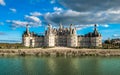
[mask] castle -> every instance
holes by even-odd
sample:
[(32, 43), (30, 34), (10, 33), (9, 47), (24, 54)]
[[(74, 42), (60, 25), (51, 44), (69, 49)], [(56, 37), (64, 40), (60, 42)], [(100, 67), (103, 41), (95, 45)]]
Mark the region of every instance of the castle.
[(69, 28), (64, 28), (60, 23), (60, 27), (58, 29), (54, 28), (53, 29), (51, 25), (48, 25), (48, 27), (46, 31), (45, 30), (45, 35), (38, 35), (33, 32), (29, 32), (29, 29), (27, 24), (26, 27), (26, 31), (23, 33), (22, 38), (23, 45), (27, 47), (41, 47), (45, 46), (50, 47), (58, 46), (71, 47), (101, 47), (102, 45), (102, 37), (100, 33), (98, 32), (96, 24), (94, 27), (94, 31), (84, 35), (77, 35), (76, 30), (76, 28), (71, 25), (70, 26)]

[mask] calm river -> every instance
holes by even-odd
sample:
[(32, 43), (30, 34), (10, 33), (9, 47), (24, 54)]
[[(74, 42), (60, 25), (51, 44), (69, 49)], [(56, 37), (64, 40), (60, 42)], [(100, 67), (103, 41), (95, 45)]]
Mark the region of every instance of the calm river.
[(120, 57), (40, 57), (29, 56), (25, 57), (0, 57), (0, 75), (120, 75)]

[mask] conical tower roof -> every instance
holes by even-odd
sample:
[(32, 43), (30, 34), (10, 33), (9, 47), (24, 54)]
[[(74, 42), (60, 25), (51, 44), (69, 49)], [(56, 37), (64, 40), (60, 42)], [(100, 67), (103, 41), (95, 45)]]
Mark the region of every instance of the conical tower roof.
[(94, 27), (93, 36), (95, 36), (96, 37), (100, 35), (97, 29), (97, 25), (95, 23)]

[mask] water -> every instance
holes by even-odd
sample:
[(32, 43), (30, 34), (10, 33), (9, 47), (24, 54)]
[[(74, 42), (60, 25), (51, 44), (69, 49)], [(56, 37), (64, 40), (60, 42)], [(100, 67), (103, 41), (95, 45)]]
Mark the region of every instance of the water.
[(0, 75), (120, 75), (120, 57), (65, 57), (67, 58), (63, 57), (37, 57), (29, 56), (27, 57), (0, 57)]

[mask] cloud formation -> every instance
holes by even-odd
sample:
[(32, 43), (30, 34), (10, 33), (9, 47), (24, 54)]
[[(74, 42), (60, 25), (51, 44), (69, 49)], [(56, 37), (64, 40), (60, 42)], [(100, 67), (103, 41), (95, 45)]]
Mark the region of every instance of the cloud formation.
[(15, 28), (20, 27), (24, 27), (28, 24), (33, 27), (41, 26), (41, 21), (38, 17), (34, 16), (25, 15), (25, 21), (17, 20), (6, 20), (6, 22), (11, 24), (12, 26), (10, 27)]
[(31, 12), (30, 15), (35, 16), (41, 16), (43, 15), (39, 12)]
[(5, 6), (7, 4), (3, 1), (5, 0), (0, 0), (0, 5)]
[[(70, 23), (77, 25), (81, 25), (81, 27), (93, 24), (98, 24), (104, 27), (110, 27), (106, 24), (113, 24), (120, 23), (120, 15), (119, 17), (120, 12), (120, 8), (119, 6), (120, 0), (111, 1), (109, 0), (58, 0), (59, 3), (65, 7), (69, 9), (67, 9), (61, 10), (60, 8), (54, 7), (55, 12), (49, 12), (45, 14), (45, 20), (49, 23), (58, 25), (59, 23), (63, 23), (63, 25), (66, 24), (64, 25), (72, 24)], [(57, 11), (58, 9), (60, 10), (62, 11)]]
[(34, 16), (25, 15), (25, 19), (30, 22), (42, 23), (41, 22), (41, 21), (38, 17)]
[(120, 38), (120, 35), (118, 34), (114, 34), (113, 37), (118, 38)]
[[(59, 24), (59, 23), (63, 23), (63, 24), (69, 24), (74, 22), (69, 22), (75, 19), (74, 18), (77, 18), (78, 15), (80, 15), (80, 13), (78, 12), (70, 10), (56, 11), (51, 13), (49, 12), (45, 14), (45, 16), (44, 15), (45, 19), (48, 23), (51, 23), (51, 24)], [(77, 20), (76, 21), (77, 22)], [(75, 22), (74, 23), (75, 23)]]
[(27, 25), (29, 23), (26, 21), (14, 20), (6, 20), (6, 22), (12, 24), (12, 26), (10, 27), (14, 28), (19, 27), (23, 27)]
[(50, 3), (53, 4), (55, 3), (55, 0), (51, 0)]
[(37, 12), (31, 12), (30, 15), (26, 15), (24, 16), (24, 20), (6, 20), (7, 23), (10, 23), (12, 28), (14, 29), (18, 27), (24, 27), (28, 24), (33, 27), (41, 26), (41, 22), (42, 23), (39, 17), (39, 16), (43, 15), (41, 13)]
[(16, 11), (16, 9), (14, 8), (10, 8), (10, 12), (11, 11), (15, 13)]
[(112, 8), (112, 9), (116, 9), (120, 8), (119, 6), (120, 0), (111, 0), (113, 1), (109, 0), (58, 0), (62, 5), (73, 10), (81, 12), (84, 12), (89, 11), (87, 12), (91, 11), (95, 11), (93, 12), (98, 11), (105, 11)]
[(62, 11), (62, 8), (54, 7), (53, 10), (56, 11)]

